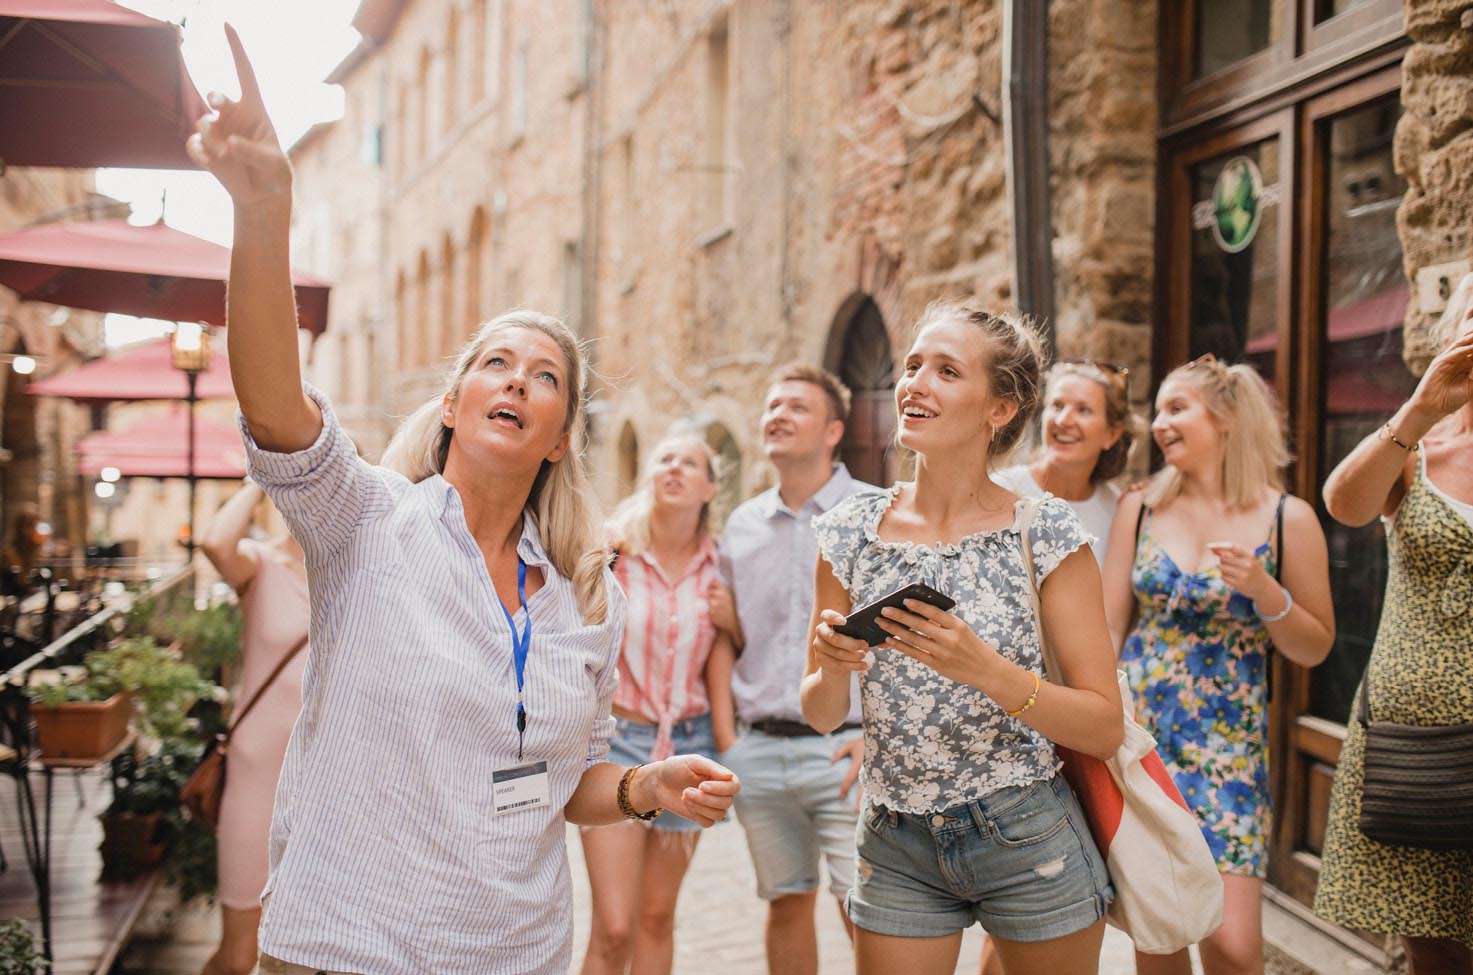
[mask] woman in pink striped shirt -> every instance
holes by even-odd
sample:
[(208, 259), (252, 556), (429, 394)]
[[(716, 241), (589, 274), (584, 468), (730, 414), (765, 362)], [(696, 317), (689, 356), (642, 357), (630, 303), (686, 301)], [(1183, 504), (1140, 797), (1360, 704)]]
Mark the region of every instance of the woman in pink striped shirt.
[[(653, 452), (644, 484), (614, 512), (610, 525), (610, 546), (616, 554), (615, 573), (629, 600), (619, 670), (620, 684), (612, 705), (618, 726), (611, 743), (611, 760), (637, 766), (680, 753), (714, 757), (713, 714), (721, 728), (732, 727), (731, 699), (708, 693), (712, 671), (730, 672), (735, 656), (731, 639), (712, 622), (711, 598), (720, 594), (716, 546), (710, 528), (710, 504), (716, 493), (716, 458), (699, 435), (678, 432), (662, 438)], [(633, 822), (584, 830), (582, 836), (592, 895), (592, 926), (582, 975), (631, 972), (637, 975), (669, 975), (673, 960), (673, 926), (678, 892), (700, 836), (697, 826), (675, 817), (661, 817), (648, 824)]]

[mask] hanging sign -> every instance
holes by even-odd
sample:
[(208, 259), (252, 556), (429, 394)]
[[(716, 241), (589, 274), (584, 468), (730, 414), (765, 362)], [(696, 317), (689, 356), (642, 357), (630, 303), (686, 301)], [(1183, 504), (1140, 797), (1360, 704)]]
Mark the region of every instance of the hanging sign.
[(1213, 216), (1211, 227), (1214, 238), (1221, 249), (1229, 253), (1239, 253), (1251, 244), (1259, 228), (1263, 208), (1266, 204), (1262, 175), (1256, 163), (1250, 157), (1238, 156), (1227, 161), (1218, 176), (1213, 189), (1212, 204)]

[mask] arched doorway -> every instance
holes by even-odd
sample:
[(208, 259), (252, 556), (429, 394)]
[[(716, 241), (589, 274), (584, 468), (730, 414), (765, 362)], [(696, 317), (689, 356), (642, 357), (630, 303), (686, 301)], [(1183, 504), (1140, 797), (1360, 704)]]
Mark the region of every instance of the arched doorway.
[(889, 334), (879, 308), (869, 295), (860, 295), (845, 303), (851, 310), (838, 316), (830, 346), (830, 367), (853, 393), (850, 417), (840, 449), (840, 458), (854, 477), (878, 486), (889, 486), (896, 478), (896, 464), (894, 456), (895, 419), (893, 395), (895, 368)]
[(712, 504), (713, 524), (723, 525), (726, 517), (743, 500), (742, 481), (742, 457), (740, 449), (730, 431), (720, 421), (707, 424), (704, 431), (705, 441), (718, 455), (718, 492)]

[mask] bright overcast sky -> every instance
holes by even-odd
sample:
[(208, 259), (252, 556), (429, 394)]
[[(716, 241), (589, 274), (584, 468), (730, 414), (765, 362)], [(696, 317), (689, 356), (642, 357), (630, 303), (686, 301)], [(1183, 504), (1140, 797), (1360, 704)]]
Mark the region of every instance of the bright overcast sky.
[[(121, 0), (122, 4), (154, 17), (183, 24), (183, 56), (201, 95), (217, 89), (234, 97), (239, 90), (222, 26), (227, 20), (235, 26), (254, 64), (268, 110), (285, 145), (289, 145), (316, 122), (340, 117), (343, 103), (341, 89), (321, 82), (356, 45), (359, 36), (349, 23), (361, 0)], [(231, 211), (227, 195), (207, 173), (188, 171), (103, 169), (97, 172), (97, 190), (133, 205), (133, 223), (151, 223), (160, 216), (160, 203), (167, 190), (166, 221), (175, 228), (227, 245), (231, 234)], [(161, 325), (111, 314), (106, 325), (109, 345), (160, 334)]]

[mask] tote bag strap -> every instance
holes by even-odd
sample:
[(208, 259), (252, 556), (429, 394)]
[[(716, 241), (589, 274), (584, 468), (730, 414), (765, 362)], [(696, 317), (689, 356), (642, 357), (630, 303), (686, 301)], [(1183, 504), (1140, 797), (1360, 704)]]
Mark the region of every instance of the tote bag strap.
[(1040, 599), (1031, 548), (1031, 528), (1041, 502), (1039, 498), (1027, 498), (1023, 500), (1018, 521), (1022, 554), (1029, 580), (1029, 597), (1047, 678), (1053, 683), (1063, 685), (1057, 661), (1045, 636), (1043, 629)]
[(286, 667), (308, 643), (308, 635), (304, 634), (300, 641), (280, 660), (266, 680), (255, 692), (231, 723), (224, 736), (224, 741), (228, 742), (231, 735), (262, 697), (266, 691)]

